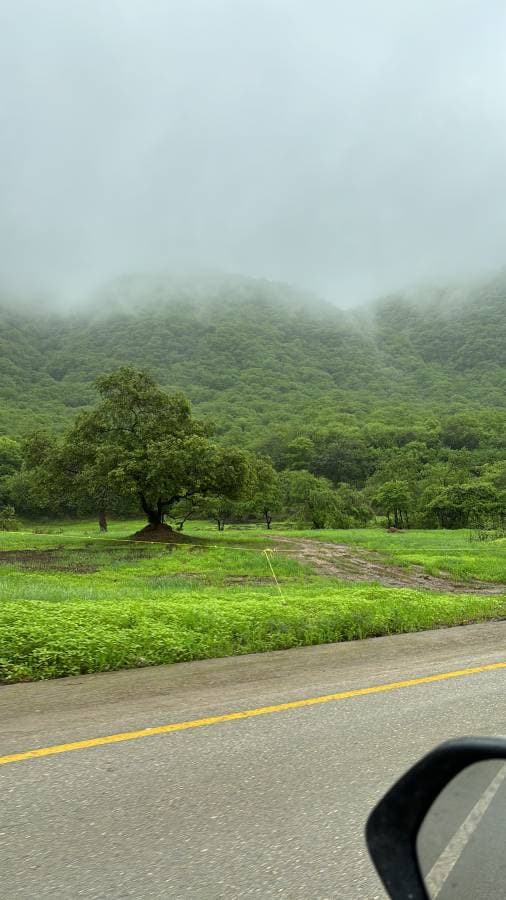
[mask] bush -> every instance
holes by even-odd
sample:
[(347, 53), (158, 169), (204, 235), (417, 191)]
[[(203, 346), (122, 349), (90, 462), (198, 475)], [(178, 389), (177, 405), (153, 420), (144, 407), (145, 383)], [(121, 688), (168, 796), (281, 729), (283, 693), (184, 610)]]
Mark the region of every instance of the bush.
[(0, 507), (0, 531), (19, 531), (19, 524), (16, 518), (14, 507), (7, 505)]

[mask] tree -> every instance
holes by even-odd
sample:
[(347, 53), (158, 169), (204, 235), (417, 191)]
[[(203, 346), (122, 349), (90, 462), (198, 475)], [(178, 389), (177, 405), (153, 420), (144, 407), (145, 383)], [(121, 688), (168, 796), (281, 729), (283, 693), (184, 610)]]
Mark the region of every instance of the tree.
[(128, 502), (136, 502), (145, 514), (150, 528), (157, 529), (177, 504), (190, 498), (216, 495), (234, 499), (240, 498), (250, 475), (250, 460), (247, 453), (231, 448), (222, 448), (211, 440), (206, 425), (193, 419), (188, 401), (182, 394), (169, 395), (159, 387), (147, 372), (130, 367), (123, 367), (112, 373), (101, 377), (96, 382), (101, 400), (95, 408), (81, 414), (59, 444), (43, 458), (47, 488), (57, 495), (67, 492), (76, 504), (94, 501), (102, 511), (109, 498), (118, 498)]
[(298, 470), (310, 468), (314, 453), (314, 447), (313, 442), (308, 435), (302, 435), (291, 440), (285, 447), (284, 460), (284, 466), (289, 469)]
[(52, 488), (50, 472), (50, 468), (56, 460), (57, 452), (57, 444), (55, 439), (47, 430), (40, 429), (35, 431), (22, 442), (21, 449), (22, 463), (20, 469), (6, 480), (7, 488), (15, 507), (18, 512), (29, 515), (58, 513), (69, 511), (64, 508), (64, 498)]
[(0, 478), (13, 474), (20, 469), (22, 462), (22, 453), (21, 446), (18, 441), (8, 437), (0, 435)]
[(373, 515), (373, 511), (367, 499), (361, 491), (346, 483), (342, 483), (337, 486), (336, 493), (344, 514), (350, 527), (356, 526), (365, 527)]
[(373, 454), (359, 434), (353, 431), (344, 429), (339, 432), (330, 431), (322, 433), (316, 436), (314, 441), (315, 447), (311, 464), (307, 466), (315, 475), (327, 478), (335, 485), (342, 483), (350, 483), (357, 487), (362, 487), (367, 477), (372, 471)]
[(317, 477), (305, 470), (282, 472), (281, 481), (285, 503), (287, 510), (298, 517), (300, 521), (305, 522), (309, 521), (314, 529), (337, 527), (346, 527), (346, 518), (337, 494), (327, 479)]
[(0, 505), (0, 531), (17, 531), (19, 526), (16, 517), (14, 507), (9, 505)]
[(373, 498), (373, 503), (381, 513), (387, 516), (388, 525), (392, 526), (392, 518), (394, 528), (402, 528), (409, 525), (408, 515), (412, 501), (407, 481), (395, 480), (384, 483), (378, 490)]
[(8, 437), (0, 436), (0, 505), (4, 504), (8, 506), (12, 499), (9, 486), (10, 479), (21, 468), (22, 462), (21, 445), (16, 441)]
[(274, 514), (282, 509), (283, 499), (279, 476), (268, 459), (264, 457), (255, 460), (254, 477), (254, 485), (251, 500), (249, 504), (250, 510), (253, 515), (261, 515), (265, 522), (267, 529), (270, 529)]
[(241, 511), (238, 504), (231, 500), (223, 496), (210, 496), (202, 501), (199, 506), (199, 510), (206, 517), (215, 521), (220, 532), (225, 530), (225, 524), (232, 521), (241, 515)]
[(477, 448), (484, 442), (486, 443), (490, 438), (490, 434), (479, 417), (466, 412), (456, 414), (447, 418), (442, 429), (442, 441), (444, 445), (452, 449), (465, 449), (472, 450)]
[(498, 491), (502, 491), (506, 490), (506, 460), (501, 460), (497, 462), (483, 466), (482, 473), (483, 478), (488, 482), (494, 484)]
[(429, 509), (433, 511), (441, 528), (465, 528), (468, 524), (477, 525), (483, 524), (488, 518), (496, 515), (502, 517), (504, 508), (504, 502), (503, 498), (492, 484), (478, 479), (474, 482), (453, 484), (440, 491), (428, 504)]

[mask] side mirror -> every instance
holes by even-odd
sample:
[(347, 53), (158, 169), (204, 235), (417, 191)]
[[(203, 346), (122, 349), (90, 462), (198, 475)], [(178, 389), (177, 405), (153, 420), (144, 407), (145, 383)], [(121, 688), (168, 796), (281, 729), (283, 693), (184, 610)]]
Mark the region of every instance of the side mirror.
[(446, 742), (424, 757), (391, 788), (370, 814), (366, 827), (367, 846), (377, 871), (392, 900), (495, 900), (506, 893), (506, 738), (463, 738)]

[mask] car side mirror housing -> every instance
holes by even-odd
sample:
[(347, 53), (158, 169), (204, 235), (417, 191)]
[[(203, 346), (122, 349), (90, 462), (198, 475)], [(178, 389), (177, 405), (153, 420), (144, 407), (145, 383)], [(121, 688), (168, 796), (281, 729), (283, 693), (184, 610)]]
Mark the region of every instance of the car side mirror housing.
[(421, 760), (396, 782), (371, 812), (366, 825), (366, 842), (377, 872), (392, 900), (490, 900), (502, 895), (506, 879), (506, 738), (477, 738), (469, 737), (449, 741), (439, 746)]

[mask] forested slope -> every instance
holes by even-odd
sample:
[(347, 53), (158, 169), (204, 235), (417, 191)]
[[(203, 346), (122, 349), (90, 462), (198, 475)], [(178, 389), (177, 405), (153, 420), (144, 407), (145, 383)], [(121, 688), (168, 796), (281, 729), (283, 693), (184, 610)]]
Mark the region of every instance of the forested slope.
[(363, 425), (366, 420), (413, 423), (465, 410), (498, 410), (506, 407), (506, 279), (502, 277), (465, 291), (434, 291), (425, 296), (392, 296), (365, 310), (344, 312), (281, 285), (247, 279), (224, 279), (194, 286), (141, 278), (119, 281), (78, 314), (35, 313), (4, 303), (0, 308), (0, 433), (17, 436), (43, 425), (59, 429), (81, 408), (94, 400), (93, 378), (126, 362), (148, 368), (163, 386), (182, 389), (191, 399), (198, 414), (213, 418), (225, 439), (254, 446), (264, 444), (273, 432), (342, 425)]

